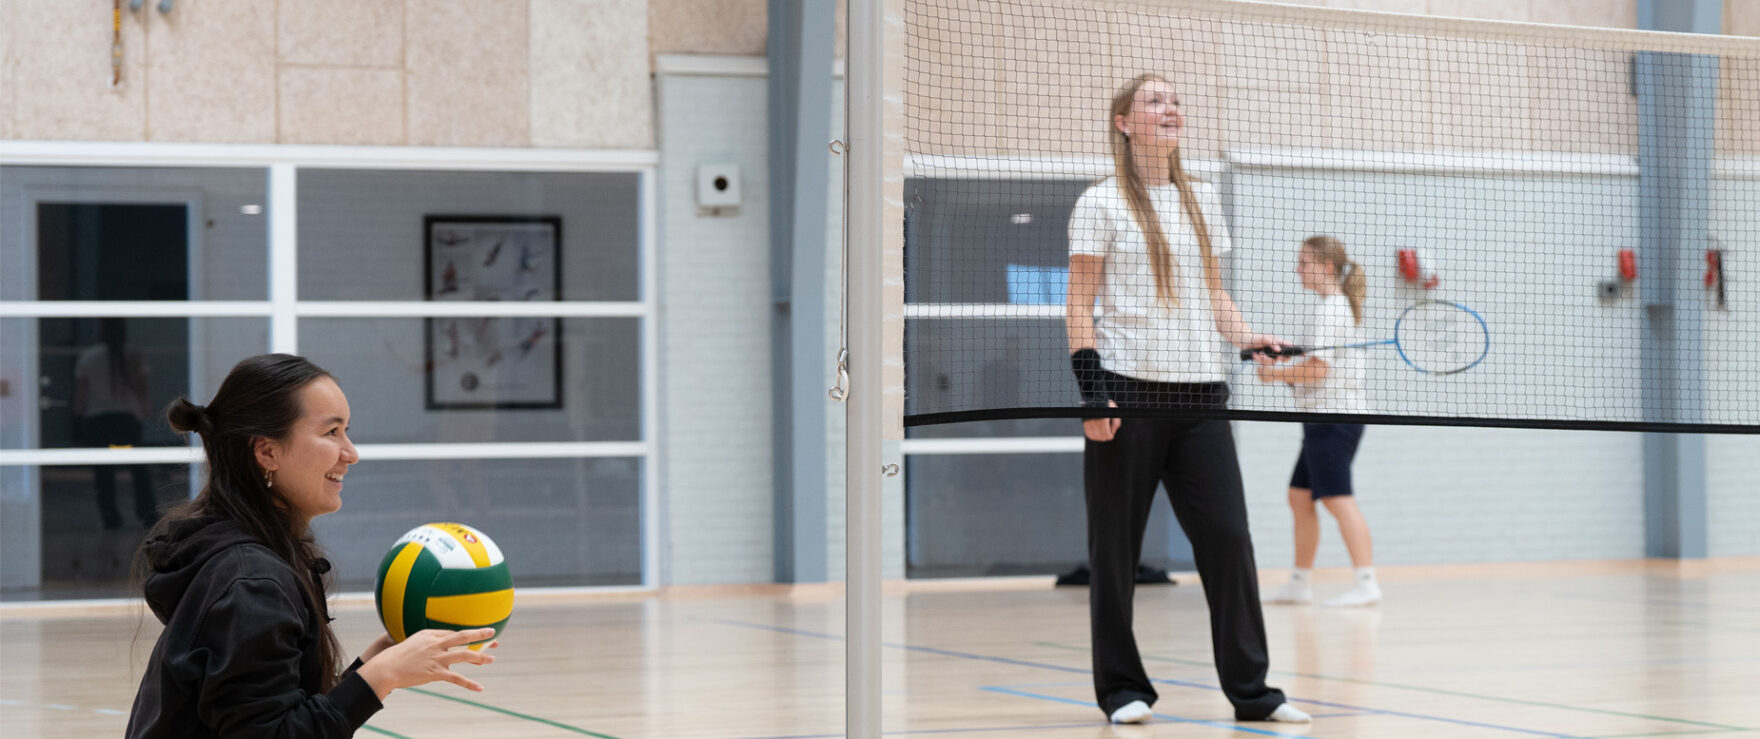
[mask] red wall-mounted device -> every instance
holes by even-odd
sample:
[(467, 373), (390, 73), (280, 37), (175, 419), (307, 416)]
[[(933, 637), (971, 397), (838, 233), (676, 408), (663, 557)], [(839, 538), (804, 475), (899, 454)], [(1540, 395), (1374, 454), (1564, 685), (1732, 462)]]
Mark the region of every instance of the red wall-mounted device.
[(1398, 249), (1397, 254), (1397, 261), (1399, 273), (1404, 281), (1410, 283), (1418, 282), (1420, 275), (1420, 268), (1416, 251), (1412, 249)]
[(1618, 267), (1620, 279), (1628, 283), (1635, 281), (1638, 275), (1637, 264), (1634, 251), (1630, 249), (1621, 249), (1618, 253)]
[(1433, 272), (1426, 273), (1421, 264), (1417, 249), (1397, 249), (1397, 268), (1402, 280), (1409, 284), (1417, 285), (1427, 290), (1435, 288), (1439, 283), (1439, 276)]

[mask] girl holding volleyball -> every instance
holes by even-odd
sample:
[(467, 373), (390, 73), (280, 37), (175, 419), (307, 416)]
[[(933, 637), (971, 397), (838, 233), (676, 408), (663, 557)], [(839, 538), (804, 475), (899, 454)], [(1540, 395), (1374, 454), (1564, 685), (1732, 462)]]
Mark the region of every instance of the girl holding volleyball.
[[(1355, 570), (1354, 588), (1325, 602), (1329, 606), (1367, 606), (1379, 602), (1382, 596), (1373, 568), (1371, 534), (1353, 496), (1351, 465), (1364, 431), (1364, 425), (1303, 423), (1303, 441), (1289, 487), (1288, 500), (1294, 516), (1295, 566), (1291, 581), (1268, 598), (1271, 602), (1299, 604), (1312, 601), (1311, 574), (1321, 536), (1317, 504), (1324, 505), (1337, 521)], [(1304, 346), (1342, 346), (1362, 342), (1361, 322), (1367, 282), (1359, 264), (1349, 258), (1343, 244), (1334, 237), (1319, 235), (1307, 238), (1299, 249), (1296, 270), (1304, 288), (1321, 297), (1307, 321), (1301, 341)], [(1256, 355), (1258, 378), (1263, 381), (1288, 384), (1298, 407), (1313, 412), (1352, 414), (1367, 413), (1364, 392), (1364, 370), (1359, 349), (1339, 349), (1322, 356), (1309, 355), (1297, 363), (1279, 367), (1263, 355)]]
[(162, 519), (150, 532), (135, 559), (149, 607), (164, 624), (137, 693), (125, 736), (179, 738), (233, 736), (348, 737), (361, 727), (393, 689), (445, 680), (476, 691), (482, 686), (450, 669), (458, 663), (487, 664), (494, 658), (462, 647), (493, 635), (493, 629), (420, 632), (395, 645), (383, 634), (346, 670), (325, 601), (325, 573), (329, 570), (308, 527), (314, 517), (339, 510), (344, 476), (359, 457), (347, 435), (350, 406), (330, 374), (298, 356), (271, 354), (246, 358), (230, 371), (210, 404), (204, 407), (181, 397), (167, 411), (172, 428), (202, 437), (208, 477), (199, 495)]
[(1282, 345), (1277, 338), (1253, 333), (1223, 286), (1218, 258), (1231, 247), (1216, 189), (1185, 174), (1178, 147), (1184, 122), (1175, 88), (1159, 75), (1140, 75), (1114, 96), (1107, 121), (1116, 174), (1090, 187), (1077, 202), (1069, 224), (1070, 272), (1066, 322), (1072, 365), (1083, 402), (1092, 415), (1085, 422), (1084, 482), (1091, 572), (1090, 599), (1093, 676), (1098, 705), (1113, 723), (1137, 723), (1150, 719), (1157, 694), (1147, 676), (1132, 632), (1132, 601), (1142, 540), (1158, 484), (1165, 484), (1175, 514), (1191, 542), (1209, 608), (1213, 651), (1223, 690), (1240, 720), (1308, 721), (1308, 715), (1288, 704), (1282, 692), (1265, 684), (1269, 661), (1240, 472), (1229, 423), (1220, 419), (1174, 420), (1108, 417), (1107, 409), (1221, 409), (1229, 397), (1221, 337), (1242, 348)]

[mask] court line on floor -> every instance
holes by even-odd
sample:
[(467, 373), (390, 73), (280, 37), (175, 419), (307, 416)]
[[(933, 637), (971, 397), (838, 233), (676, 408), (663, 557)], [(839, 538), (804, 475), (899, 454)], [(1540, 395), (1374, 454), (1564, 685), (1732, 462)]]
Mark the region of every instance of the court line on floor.
[[(1210, 726), (1253, 734), (1277, 737), (1285, 739), (1308, 739), (1308, 735), (1298, 734), (1290, 734), (1242, 726), (1237, 723), (1194, 719), (1156, 712), (1153, 717), (1176, 722)], [(1000, 686), (981, 686), (980, 690), (1036, 699), (1052, 701), (1091, 708), (1096, 707), (1093, 702), (1021, 691)]]
[(611, 735), (601, 733), (540, 717), (522, 713), (503, 708), (421, 688), (405, 688), (405, 690), (467, 705), (547, 725), (568, 731), (601, 739), (619, 739)]
[[(1694, 720), (1625, 712), (1487, 695), (1338, 676), (1282, 670), (1269, 670), (1270, 673), (1313, 679), (1334, 681), (1442, 695), (1597, 714), (1659, 721), (1711, 728), (1722, 732), (1752, 730), (1751, 728)], [(1144, 661), (1158, 661), (1214, 669), (1214, 664), (1203, 661), (1143, 654)], [(1051, 642), (1033, 642), (1039, 646), (1086, 653), (1090, 648)]]
[(36, 707), (69, 712), (83, 712), (87, 711), (101, 715), (122, 716), (129, 716), (130, 712), (106, 708), (99, 708), (87, 709), (65, 704), (28, 704), (24, 702), (10, 699), (0, 700), (0, 706), (25, 707), (36, 705)]
[[(939, 729), (928, 729), (882, 732), (882, 736), (903, 736), (970, 733), (1014, 732), (1071, 729), (1092, 728), (1097, 725), (1092, 721), (1076, 724), (1019, 726)], [(842, 733), (828, 734), (789, 735), (773, 736), (742, 737), (739, 739), (845, 739), (846, 734)]]
[[(1311, 704), (1440, 722), (1496, 729), (1517, 733), (1573, 739), (1580, 739), (1574, 735), (1466, 721), (1444, 717), (1402, 712), (1314, 700), (1291, 698), (1291, 702)], [(967, 653), (931, 647), (883, 642), (884, 647), (952, 657), (1088, 675), (1092, 675), (1091, 670), (1017, 659)], [(750, 628), (837, 641), (844, 641), (841, 636), (799, 629), (725, 619), (714, 619), (714, 623), (745, 628)], [(1218, 686), (1162, 679), (1153, 682), (1214, 691), (1221, 690)]]

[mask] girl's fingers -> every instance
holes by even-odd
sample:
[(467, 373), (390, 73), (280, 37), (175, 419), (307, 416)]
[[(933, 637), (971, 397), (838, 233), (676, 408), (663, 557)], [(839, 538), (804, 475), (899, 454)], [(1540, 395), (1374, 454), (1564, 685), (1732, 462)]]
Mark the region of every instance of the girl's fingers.
[(483, 687), (475, 681), (471, 680), (460, 674), (450, 670), (444, 670), (441, 674), (442, 679), (475, 692), (483, 692)]
[(448, 637), (441, 642), (442, 646), (450, 648), (481, 641), (494, 637), (494, 628), (482, 628), (455, 632), (451, 632)]
[(449, 665), (466, 662), (476, 665), (484, 665), (492, 663), (495, 658), (491, 655), (465, 649), (453, 649), (441, 654), (440, 660), (443, 665)]

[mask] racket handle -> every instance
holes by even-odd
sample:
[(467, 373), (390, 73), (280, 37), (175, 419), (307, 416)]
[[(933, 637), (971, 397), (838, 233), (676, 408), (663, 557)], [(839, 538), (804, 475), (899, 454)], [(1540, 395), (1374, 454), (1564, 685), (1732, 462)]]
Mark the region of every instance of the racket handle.
[(1286, 345), (1277, 350), (1264, 346), (1240, 350), (1239, 354), (1242, 361), (1251, 361), (1255, 355), (1260, 354), (1275, 357), (1286, 357), (1301, 356), (1307, 352), (1303, 347)]

